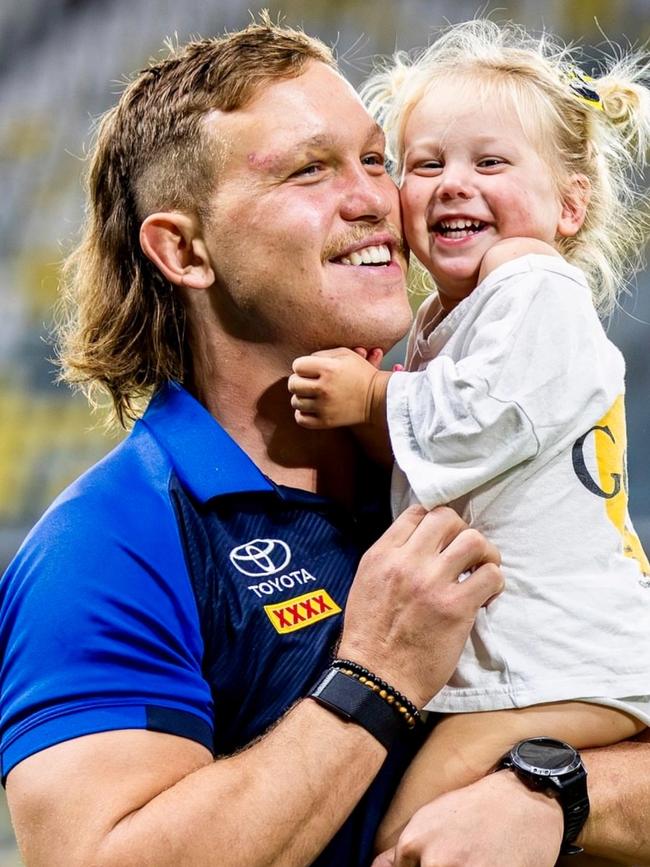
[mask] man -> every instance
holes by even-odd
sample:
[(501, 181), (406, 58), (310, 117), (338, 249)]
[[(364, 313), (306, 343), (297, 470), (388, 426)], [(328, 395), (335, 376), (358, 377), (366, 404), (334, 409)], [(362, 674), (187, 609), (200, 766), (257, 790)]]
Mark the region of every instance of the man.
[[(345, 432), (305, 433), (294, 424), (285, 385), (293, 357), (330, 346), (389, 347), (408, 327), (396, 192), (383, 167), (383, 138), (321, 44), (263, 21), (238, 34), (195, 44), (139, 75), (101, 125), (90, 173), (91, 211), (83, 242), (68, 267), (76, 311), (63, 350), (69, 379), (108, 390), (121, 421), (137, 415), (140, 400), (155, 390), (153, 401), (127, 441), (63, 494), (35, 529), (2, 583), (2, 774), (26, 865), (276, 865), (368, 863), (378, 818), (417, 742), (390, 703), (421, 707), (451, 673), (477, 610), (502, 588), (495, 550), (449, 511), (409, 510), (358, 560), (379, 529), (377, 482)], [(511, 829), (490, 820), (467, 863), (552, 864), (562, 835), (562, 816), (554, 800), (527, 790), (507, 770), (464, 792), (467, 820), (502, 814), (507, 799)], [(618, 823), (619, 798), (634, 785), (611, 782), (606, 763), (597, 772), (593, 840), (601, 849)], [(338, 653), (387, 683), (375, 694), (358, 678), (335, 669), (309, 698), (340, 634)], [(455, 831), (449, 811), (435, 863), (458, 863), (454, 849), (471, 835)], [(407, 828), (398, 863), (419, 863), (418, 844)], [(368, 247), (380, 265), (353, 266), (349, 255)], [(644, 818), (632, 810), (624, 835), (638, 839)], [(331, 695), (332, 681), (357, 701), (354, 707), (340, 695)], [(458, 583), (458, 575), (474, 566), (471, 579)]]

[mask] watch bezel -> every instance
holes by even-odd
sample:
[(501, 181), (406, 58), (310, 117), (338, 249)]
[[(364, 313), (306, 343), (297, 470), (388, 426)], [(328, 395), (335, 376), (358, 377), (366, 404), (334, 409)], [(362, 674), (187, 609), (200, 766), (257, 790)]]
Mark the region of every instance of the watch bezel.
[[(516, 744), (510, 753), (510, 759), (515, 767), (525, 773), (546, 778), (563, 777), (576, 771), (582, 764), (579, 753), (572, 747), (564, 742), (546, 737), (526, 739)], [(547, 746), (557, 752), (559, 748), (570, 752), (571, 759), (567, 764), (550, 768), (544, 768), (529, 763), (520, 753), (520, 748), (533, 742), (537, 747)]]

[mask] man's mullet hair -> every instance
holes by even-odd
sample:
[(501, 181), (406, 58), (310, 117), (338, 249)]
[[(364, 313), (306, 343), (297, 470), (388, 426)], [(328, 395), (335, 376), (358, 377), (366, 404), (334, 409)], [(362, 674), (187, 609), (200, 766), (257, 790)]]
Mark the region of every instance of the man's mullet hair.
[(266, 10), (244, 30), (175, 47), (168, 45), (169, 55), (139, 72), (127, 85), (117, 105), (105, 113), (97, 125), (86, 176), (87, 207), (80, 242), (63, 264), (57, 331), (60, 378), (85, 392), (92, 406), (108, 403), (113, 418), (124, 428), (137, 418), (145, 401), (168, 379), (186, 383), (191, 377), (191, 360), (186, 338), (185, 310), (176, 290), (142, 252), (139, 242), (140, 225), (146, 216), (157, 211), (180, 210), (204, 221), (208, 215), (207, 198), (217, 182), (219, 148), (206, 134), (205, 119), (211, 110), (236, 111), (251, 101), (260, 88), (272, 82), (299, 76), (308, 62), (318, 61), (337, 68), (331, 50), (317, 39), (272, 21)]

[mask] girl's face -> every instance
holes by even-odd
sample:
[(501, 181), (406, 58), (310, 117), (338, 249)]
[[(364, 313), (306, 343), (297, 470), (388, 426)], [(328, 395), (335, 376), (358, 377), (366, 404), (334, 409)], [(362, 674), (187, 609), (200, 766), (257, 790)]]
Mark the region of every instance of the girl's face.
[(462, 78), (434, 83), (412, 110), (405, 127), (404, 146), (404, 171), (401, 193), (405, 234), (411, 249), (436, 280), (443, 308), (450, 309), (475, 288), (482, 257), (498, 240), (519, 236), (532, 237), (552, 244), (557, 238), (577, 232), (569, 216), (569, 207), (561, 201), (556, 182), (548, 166), (522, 127), (514, 106), (504, 104), (504, 100), (483, 100), (472, 89), (472, 81)]

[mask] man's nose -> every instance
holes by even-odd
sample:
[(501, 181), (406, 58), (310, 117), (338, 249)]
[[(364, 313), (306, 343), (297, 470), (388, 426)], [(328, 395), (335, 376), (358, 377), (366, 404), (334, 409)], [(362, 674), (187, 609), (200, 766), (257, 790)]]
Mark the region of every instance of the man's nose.
[(375, 222), (383, 220), (393, 211), (397, 214), (399, 209), (397, 188), (387, 175), (370, 175), (362, 165), (348, 172), (343, 185), (340, 209), (342, 218), (349, 221), (361, 220)]

